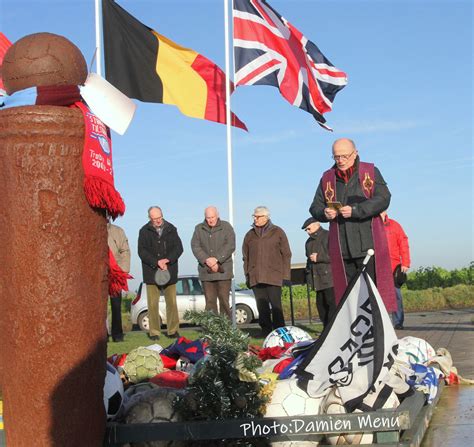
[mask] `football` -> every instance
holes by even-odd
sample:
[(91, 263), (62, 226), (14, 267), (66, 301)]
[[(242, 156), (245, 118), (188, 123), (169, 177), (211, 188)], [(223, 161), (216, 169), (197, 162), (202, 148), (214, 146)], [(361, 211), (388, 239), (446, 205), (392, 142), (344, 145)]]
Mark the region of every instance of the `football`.
[[(275, 387), (265, 415), (266, 418), (272, 418), (288, 416), (315, 415), (319, 413), (319, 409), (322, 398), (312, 398), (304, 391), (297, 387), (297, 379), (287, 379), (285, 380), (278, 380)], [(323, 435), (308, 435), (305, 439), (312, 439), (307, 441), (302, 439), (294, 440), (289, 439), (285, 441), (273, 441), (269, 444), (273, 447), (308, 447), (318, 445), (318, 443), (323, 437)]]
[(130, 408), (137, 404), (137, 403), (143, 399), (147, 392), (151, 390), (159, 387), (151, 382), (142, 382), (137, 384), (133, 384), (125, 389), (124, 395), (124, 399), (121, 412), (121, 416), (127, 414)]
[(119, 412), (123, 402), (124, 396), (124, 390), (122, 381), (118, 372), (109, 362), (106, 362), (106, 375), (104, 384), (103, 395), (105, 409), (108, 421), (109, 420), (113, 419)]
[(267, 406), (265, 417), (296, 416), (297, 415), (314, 415), (318, 414), (321, 401), (321, 398), (312, 398), (304, 391), (297, 386), (297, 379), (292, 378), (284, 380), (277, 380), (270, 402)]
[(157, 387), (158, 386), (151, 382), (141, 382), (143, 383), (134, 384), (128, 387), (125, 391), (125, 396), (129, 398), (137, 394), (143, 393), (152, 389), (157, 388)]
[(123, 366), (123, 370), (125, 374), (132, 383), (138, 383), (148, 379), (163, 371), (163, 362), (158, 352), (143, 347), (139, 347), (132, 350), (128, 355)]
[[(344, 445), (373, 444), (373, 433), (339, 433), (337, 434), (329, 434), (325, 435), (328, 444), (333, 445)], [(324, 397), (321, 403), (321, 414), (343, 414), (347, 412), (343, 404), (336, 387), (333, 387)], [(397, 397), (393, 391), (383, 406), (384, 409), (390, 409), (397, 408), (399, 404)], [(360, 410), (355, 410), (354, 413), (360, 413)]]
[(411, 336), (407, 336), (398, 340), (399, 344), (397, 357), (397, 361), (409, 364), (417, 363), (422, 364), (426, 364), (428, 360), (437, 354), (431, 345), (423, 339)]
[(284, 327), (278, 328), (271, 332), (265, 339), (263, 343), (263, 348), (269, 348), (278, 346), (283, 347), (285, 343), (297, 343), (303, 341), (311, 340), (311, 336), (306, 332), (302, 329), (294, 326), (286, 326)]
[[(183, 392), (175, 389), (158, 387), (158, 388), (150, 390), (142, 394), (142, 398), (134, 405), (130, 407), (125, 417), (125, 422), (128, 424), (152, 423), (171, 422), (177, 422), (183, 420), (173, 405), (174, 401), (178, 396), (182, 396)], [(145, 444), (155, 447), (180, 447), (185, 445), (185, 441), (166, 441), (155, 441)]]

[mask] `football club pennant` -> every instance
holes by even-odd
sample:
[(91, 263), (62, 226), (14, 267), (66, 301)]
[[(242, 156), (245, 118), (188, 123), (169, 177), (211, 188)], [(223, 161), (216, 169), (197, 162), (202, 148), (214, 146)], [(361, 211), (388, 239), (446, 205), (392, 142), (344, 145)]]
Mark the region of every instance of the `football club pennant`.
[(353, 279), (339, 305), (336, 314), (319, 339), (315, 341), (295, 373), (299, 379), (298, 385), (312, 397), (323, 396), (328, 388), (336, 386), (346, 409), (351, 412), (361, 405), (367, 395), (376, 389), (386, 380), (396, 355), (398, 344), (397, 337), (381, 297), (369, 275), (364, 270)]

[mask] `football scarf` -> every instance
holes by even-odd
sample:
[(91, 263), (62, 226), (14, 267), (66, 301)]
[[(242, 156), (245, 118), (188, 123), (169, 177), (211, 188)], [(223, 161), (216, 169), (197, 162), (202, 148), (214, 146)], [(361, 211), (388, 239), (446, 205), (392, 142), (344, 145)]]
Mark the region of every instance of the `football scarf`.
[(116, 190), (114, 186), (112, 155), (112, 148), (109, 130), (101, 120), (88, 109), (86, 105), (80, 102), (73, 104), (82, 111), (85, 125), (85, 139), (83, 155), (84, 181), (84, 193), (89, 204), (93, 207), (107, 210), (108, 214), (114, 219), (125, 212), (125, 205), (120, 195)]
[(4, 108), (35, 105), (47, 105), (76, 107), (80, 109), (83, 115), (85, 128), (84, 147), (82, 162), (84, 171), (84, 191), (86, 199), (91, 207), (105, 210), (113, 219), (125, 213), (125, 205), (122, 198), (114, 185), (112, 155), (112, 148), (109, 130), (98, 117), (93, 114), (81, 100), (79, 87), (72, 85), (64, 86), (42, 86), (27, 88), (0, 99), (0, 110)]

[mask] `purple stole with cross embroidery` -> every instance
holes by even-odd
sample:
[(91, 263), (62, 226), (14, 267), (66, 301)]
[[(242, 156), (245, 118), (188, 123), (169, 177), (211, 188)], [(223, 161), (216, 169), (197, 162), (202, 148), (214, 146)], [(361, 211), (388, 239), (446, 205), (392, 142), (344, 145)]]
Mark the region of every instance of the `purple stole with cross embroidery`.
[[(375, 264), (376, 282), (377, 288), (383, 300), (388, 312), (396, 311), (397, 306), (387, 241), (382, 219), (378, 216), (374, 216), (372, 220), (371, 224), (375, 255)], [(334, 286), (336, 305), (339, 303), (346, 289), (348, 283), (341, 251), (337, 219), (330, 221), (329, 236), (329, 250)], [(374, 193), (375, 183), (374, 164), (371, 163), (359, 162), (358, 170), (359, 182), (366, 198), (370, 199)], [(323, 173), (322, 184), (323, 192), (326, 202), (337, 201), (336, 194), (336, 179), (335, 168), (332, 168)]]

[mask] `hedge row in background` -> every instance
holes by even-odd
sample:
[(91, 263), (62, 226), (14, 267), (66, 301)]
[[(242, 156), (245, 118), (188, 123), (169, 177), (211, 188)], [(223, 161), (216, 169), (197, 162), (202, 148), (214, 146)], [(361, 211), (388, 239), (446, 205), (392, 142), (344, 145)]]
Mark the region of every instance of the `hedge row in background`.
[[(421, 267), (413, 272), (409, 272), (407, 283), (402, 288), (405, 312), (422, 311), (446, 309), (467, 308), (474, 307), (474, 261), (469, 266), (461, 269), (448, 270), (438, 267)], [(308, 319), (309, 311), (307, 295), (307, 286), (292, 286), (294, 314), (295, 319)], [(124, 315), (124, 327), (131, 325), (129, 319), (131, 302), (136, 293), (130, 292), (122, 299), (122, 311)], [(282, 299), (285, 316), (288, 321), (290, 320), (290, 291), (288, 287), (282, 287)], [(311, 313), (312, 317), (317, 317), (317, 312), (315, 301), (315, 292), (311, 290), (310, 295)], [(246, 288), (245, 284), (239, 284), (239, 288)]]
[[(406, 312), (429, 311), (447, 309), (474, 308), (474, 285), (465, 285), (461, 284), (451, 287), (436, 287), (424, 290), (408, 290), (405, 285), (402, 288), (404, 307)], [(309, 315), (309, 311), (306, 286), (292, 286), (293, 298), (294, 316), (296, 320), (301, 319), (308, 319)], [(125, 331), (131, 330), (130, 313), (130, 306), (134, 294), (130, 294), (122, 300), (123, 324)], [(290, 310), (289, 287), (283, 287), (282, 299), (285, 317), (288, 324), (290, 323), (291, 314)], [(317, 312), (315, 298), (315, 293), (313, 290), (310, 295), (311, 314), (312, 318), (317, 318)]]
[(449, 271), (439, 267), (422, 267), (412, 272), (408, 272), (407, 288), (411, 290), (422, 290), (437, 287), (445, 288), (461, 284), (468, 285), (473, 285), (474, 273), (474, 260), (469, 266), (461, 269), (456, 269)]
[[(462, 284), (451, 287), (436, 287), (424, 290), (409, 290), (403, 285), (402, 290), (404, 308), (406, 312), (424, 311), (446, 309), (469, 308), (474, 307), (474, 285), (467, 285)], [(309, 314), (308, 309), (307, 291), (306, 286), (292, 286), (293, 299), (293, 303), (295, 319), (308, 318)], [(282, 296), (283, 306), (286, 319), (289, 320), (291, 314), (290, 311), (289, 288), (284, 286)], [(315, 292), (310, 292), (311, 313), (313, 317), (317, 315), (317, 311), (315, 301)]]

